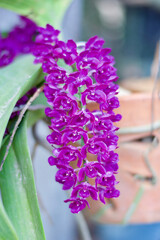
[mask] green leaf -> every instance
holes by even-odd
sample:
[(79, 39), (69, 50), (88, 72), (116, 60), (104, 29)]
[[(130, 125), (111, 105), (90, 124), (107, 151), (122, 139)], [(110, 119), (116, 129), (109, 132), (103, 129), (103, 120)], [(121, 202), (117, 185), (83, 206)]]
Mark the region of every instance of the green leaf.
[(42, 91), (36, 99), (35, 99), (31, 105), (34, 106), (38, 105), (42, 105), (48, 107), (49, 107), (49, 104), (47, 103), (47, 99)]
[[(0, 174), (0, 184), (2, 199), (5, 209), (13, 225), (16, 230), (19, 240), (44, 240), (45, 238), (39, 210), (35, 187), (34, 178), (31, 160), (28, 149), (27, 138), (26, 133), (27, 127), (27, 123), (25, 118), (17, 130), (17, 131), (11, 147), (8, 154), (6, 161)], [(8, 141), (6, 141), (3, 146), (1, 152), (1, 160), (3, 158)]]
[(1, 201), (0, 202), (0, 240), (18, 240), (18, 238), (15, 230), (11, 222), (6, 213)]
[(37, 121), (45, 117), (45, 115), (44, 110), (38, 110), (34, 111), (28, 111), (28, 117), (27, 126), (30, 127), (34, 125)]
[(0, 69), (0, 94), (1, 98), (0, 105), (0, 130), (1, 128), (0, 135), (0, 145), (10, 116), (16, 103), (20, 97), (24, 95), (29, 89), (38, 84), (42, 80), (40, 76), (42, 74), (40, 68), (40, 66), (38, 65), (33, 64), (34, 57), (27, 55), (17, 59), (15, 62), (8, 66), (4, 68)]
[(21, 15), (24, 15), (30, 17), (40, 25), (44, 26), (48, 23), (52, 25), (56, 28), (60, 29), (62, 20), (65, 12), (72, 0), (23, 0), (0, 0), (0, 7), (9, 9)]

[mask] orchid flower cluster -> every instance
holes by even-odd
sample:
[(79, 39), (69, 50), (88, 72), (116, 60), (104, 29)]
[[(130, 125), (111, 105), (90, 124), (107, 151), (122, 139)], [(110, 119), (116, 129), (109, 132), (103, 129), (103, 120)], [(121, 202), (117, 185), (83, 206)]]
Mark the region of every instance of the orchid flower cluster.
[[(103, 48), (104, 40), (96, 36), (91, 38), (83, 45), (79, 46), (71, 39), (66, 43), (57, 39), (60, 32), (48, 24), (46, 28), (38, 27), (39, 34), (36, 38), (36, 46), (33, 53), (36, 56), (35, 63), (41, 63), (43, 71), (46, 72), (44, 93), (49, 103), (50, 107), (46, 108), (45, 113), (51, 120), (50, 130), (53, 132), (47, 136), (47, 140), (53, 147), (53, 156), (50, 156), (48, 160), (51, 166), (56, 166), (58, 170), (55, 177), (56, 181), (63, 185), (63, 190), (71, 190), (70, 198), (64, 201), (70, 203), (69, 207), (72, 213), (77, 213), (89, 205), (87, 198), (90, 197), (94, 200), (98, 200), (98, 196), (100, 201), (105, 204), (105, 198), (119, 197), (119, 191), (114, 187), (117, 183), (115, 176), (118, 169), (118, 154), (113, 151), (117, 148), (118, 137), (115, 132), (118, 128), (113, 124), (121, 119), (121, 115), (113, 112), (114, 109), (119, 107), (119, 102), (116, 96), (119, 87), (114, 83), (118, 78), (114, 64), (114, 58), (110, 55), (111, 49), (107, 48)], [(99, 105), (98, 110), (90, 111), (88, 105), (93, 102)], [(58, 65), (59, 59), (63, 59), (66, 65), (72, 68), (65, 68)], [(97, 161), (88, 161), (89, 154), (97, 157)], [(91, 178), (95, 180), (94, 186), (89, 183)], [(74, 169), (72, 166), (72, 162), (77, 165)]]
[[(27, 54), (32, 53), (32, 49), (34, 48), (34, 43), (35, 45), (34, 39), (37, 33), (37, 24), (28, 18), (23, 16), (19, 16), (19, 22), (8, 34), (8, 36), (2, 38), (0, 34), (0, 68), (4, 67), (12, 63), (15, 58), (21, 54)], [(26, 104), (30, 97), (33, 95), (37, 88), (33, 86), (33, 88), (29, 90), (26, 94), (19, 99), (15, 106), (15, 107), (19, 107)], [(19, 110), (12, 112), (11, 117), (10, 115), (10, 120), (16, 117), (20, 114), (20, 110)], [(5, 137), (9, 132), (9, 131), (7, 127), (4, 134)]]
[(34, 38), (36, 34), (37, 26), (33, 21), (23, 16), (18, 17), (20, 18), (19, 24), (14, 27), (11, 32), (9, 32), (8, 36), (4, 38), (1, 35), (0, 38), (0, 67), (6, 66), (12, 62), (15, 58), (17, 56), (21, 54), (24, 54), (31, 53), (34, 46)]

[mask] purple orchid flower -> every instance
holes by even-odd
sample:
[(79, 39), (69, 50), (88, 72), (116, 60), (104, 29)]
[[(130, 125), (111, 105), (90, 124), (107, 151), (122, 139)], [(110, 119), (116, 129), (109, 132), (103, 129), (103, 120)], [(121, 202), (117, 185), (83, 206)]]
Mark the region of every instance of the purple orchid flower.
[(37, 31), (37, 25), (31, 20), (23, 16), (20, 16), (19, 18), (20, 20), (18, 24), (9, 32), (7, 37), (6, 38), (2, 38), (0, 35), (0, 54), (1, 52), (0, 59), (0, 67), (2, 67), (6, 66), (12, 62), (18, 55), (23, 54), (31, 53), (33, 48), (35, 45), (33, 39)]
[(58, 38), (57, 38), (60, 33), (60, 31), (53, 28), (51, 25), (47, 24), (46, 27), (47, 28), (38, 27), (38, 29), (37, 29), (39, 33), (37, 37), (36, 38), (36, 42), (39, 43), (56, 43), (58, 40)]
[(119, 101), (117, 97), (114, 97), (110, 99), (104, 103), (104, 102), (100, 104), (100, 109), (103, 111), (104, 110), (109, 112), (116, 108), (118, 108), (120, 106)]
[(72, 40), (68, 40), (67, 44), (62, 41), (58, 41), (58, 42), (54, 47), (53, 54), (54, 54), (56, 58), (64, 59), (65, 63), (69, 65), (75, 64), (74, 63), (77, 56), (77, 48), (76, 43)]
[(116, 68), (115, 68), (111, 65), (105, 62), (104, 61), (103, 65), (98, 66), (97, 70), (94, 74), (95, 79), (97, 83), (104, 84), (102, 83), (107, 84), (105, 83), (115, 81), (119, 78), (118, 77), (116, 74)]
[[(57, 62), (54, 60), (49, 56), (50, 57), (47, 56), (46, 55), (42, 64), (42, 68), (44, 73), (50, 73), (54, 72), (57, 67)], [(48, 61), (45, 60), (47, 57)]]
[(72, 98), (69, 96), (64, 92), (61, 93), (60, 92), (57, 96), (56, 98), (55, 96), (54, 103), (53, 101), (54, 107), (55, 109), (59, 109), (66, 110), (71, 117), (78, 109), (78, 105), (77, 101)]
[(82, 127), (86, 125), (89, 120), (92, 124), (93, 123), (95, 119), (93, 114), (89, 112), (83, 110), (81, 111), (80, 111), (74, 114), (74, 116), (70, 119), (69, 124), (71, 125), (75, 125), (80, 127), (81, 125)]
[(79, 170), (78, 179), (80, 182), (83, 181), (83, 180), (85, 176), (85, 175), (90, 178), (94, 178), (98, 176), (100, 175), (98, 174), (102, 175), (106, 174), (106, 171), (104, 166), (103, 165), (103, 164), (96, 162), (88, 162), (87, 160), (87, 164), (86, 162), (85, 167), (83, 167)]
[(62, 144), (62, 140), (61, 139), (62, 135), (61, 132), (57, 131), (59, 130), (54, 129), (54, 130), (51, 134), (46, 137), (48, 138), (46, 138), (49, 143), (52, 144), (61, 145)]
[(99, 198), (102, 203), (106, 204), (105, 198), (115, 198), (119, 197), (120, 193), (121, 192), (114, 187), (108, 188), (110, 189), (106, 188), (99, 187), (98, 189), (99, 191)]
[(79, 87), (84, 86), (82, 85), (86, 85), (88, 87), (92, 85), (92, 80), (88, 75), (88, 71), (85, 69), (83, 69), (83, 70), (71, 73), (71, 75), (70, 73), (66, 79), (66, 83), (64, 87), (66, 90), (67, 88), (69, 92), (73, 95), (77, 93), (78, 93)]
[(87, 144), (88, 138), (87, 132), (82, 128), (73, 126), (71, 126), (69, 127), (68, 125), (63, 131), (62, 129), (62, 143), (65, 144), (69, 143), (70, 142), (75, 142), (81, 139), (82, 136), (85, 144), (86, 142)]
[(110, 151), (106, 154), (102, 155), (101, 156), (100, 162), (105, 162), (105, 163), (109, 162), (110, 164), (114, 163), (118, 163), (119, 159), (118, 154), (116, 153), (113, 152), (115, 151)]
[(10, 64), (16, 56), (17, 54), (17, 53), (16, 49), (14, 49), (10, 40), (8, 38), (7, 40), (5, 39), (0, 38), (0, 54), (1, 52), (0, 61), (0, 67), (2, 67)]
[(57, 68), (56, 69), (48, 75), (47, 75), (45, 79), (46, 79), (46, 81), (50, 87), (55, 86), (58, 84), (63, 84), (65, 82), (66, 72), (64, 69), (60, 68), (55, 67)]
[(83, 92), (82, 91), (82, 95), (81, 100), (83, 105), (86, 105), (86, 97), (90, 100), (94, 101), (98, 103), (103, 103), (104, 105), (107, 99), (107, 98), (106, 94), (102, 91), (104, 90), (101, 90), (99, 86), (95, 85), (92, 86), (88, 88)]
[(78, 158), (77, 166), (80, 167), (81, 167), (83, 158), (82, 157), (81, 153), (76, 147), (70, 145), (63, 147), (59, 148), (55, 148), (53, 151), (54, 156), (55, 156), (59, 159), (63, 159), (64, 161), (68, 163), (72, 161), (76, 161)]
[(100, 50), (105, 42), (104, 39), (97, 37), (99, 36), (93, 36), (95, 37), (91, 37), (86, 44), (85, 47), (86, 51), (87, 49), (92, 50)]
[(89, 204), (85, 199), (81, 198), (71, 198), (64, 201), (65, 202), (71, 202), (69, 206), (69, 209), (70, 207), (72, 213), (78, 213), (82, 210), (87, 206), (90, 208)]
[(110, 119), (109, 120), (107, 116), (103, 115), (102, 116), (95, 118), (95, 120), (94, 129), (98, 131), (104, 130), (105, 131), (111, 131), (116, 129), (113, 124), (111, 120)]
[(47, 108), (45, 109), (45, 113), (48, 117), (52, 117), (51, 122), (51, 127), (49, 128), (54, 129), (58, 129), (58, 130), (63, 128), (63, 127), (67, 125), (67, 122), (69, 118), (66, 114), (67, 113), (63, 110), (53, 110), (49, 108)]
[(94, 187), (88, 183), (86, 182), (84, 182), (80, 184), (73, 188), (71, 195), (72, 198), (76, 198), (78, 193), (80, 197), (84, 198), (88, 198), (90, 195), (94, 200), (98, 200), (98, 190)]
[(114, 163), (109, 161), (107, 162), (106, 163), (105, 161), (104, 166), (106, 170), (106, 172), (109, 172), (113, 174), (116, 174), (119, 168), (118, 163)]
[(113, 176), (112, 172), (107, 172), (106, 174), (96, 178), (95, 184), (96, 182), (96, 188), (98, 184), (104, 186), (108, 187), (113, 186), (116, 184), (117, 184), (117, 182), (114, 175)]
[(35, 44), (33, 40), (34, 37), (37, 31), (37, 27), (36, 23), (31, 20), (30, 19), (23, 16), (20, 16), (20, 22), (15, 27), (8, 35), (8, 40), (10, 40), (12, 44), (12, 48), (14, 48), (16, 49), (18, 54), (24, 54), (31, 53), (33, 48)]
[(55, 177), (56, 181), (62, 184), (63, 184), (63, 190), (68, 190), (74, 186), (76, 185), (77, 181), (77, 176), (72, 168), (69, 166), (66, 167), (62, 165), (63, 167), (59, 170), (57, 172)]
[[(112, 56), (108, 55), (111, 51), (111, 49), (109, 48), (104, 48), (100, 49), (97, 45), (97, 49), (95, 46), (93, 51), (90, 47), (89, 48), (90, 42), (86, 48), (85, 46), (85, 50), (81, 52), (80, 53), (78, 57), (77, 55), (77, 59), (76, 61), (77, 65), (77, 69), (79, 70), (85, 68), (91, 70), (96, 70), (92, 72), (95, 73), (99, 67), (100, 67), (105, 63), (112, 65), (113, 65), (114, 59)], [(95, 38), (96, 40), (96, 37)]]
[[(34, 50), (32, 52), (35, 57), (36, 55), (36, 58), (34, 62), (37, 63), (44, 63), (49, 61), (46, 60), (51, 60), (51, 55), (53, 50), (51, 45), (46, 45), (41, 43), (37, 43), (36, 46), (37, 47), (32, 49)], [(52, 59), (52, 62), (56, 63), (54, 59), (54, 62)], [(48, 62), (50, 63), (50, 61)]]
[(60, 169), (61, 169), (62, 166), (67, 166), (68, 163), (69, 162), (64, 159), (61, 159), (51, 156), (48, 158), (48, 164), (49, 162), (50, 166), (55, 166)]
[(59, 94), (60, 91), (61, 90), (55, 87), (50, 88), (46, 82), (44, 90), (44, 95), (46, 96), (48, 104), (52, 106), (53, 106), (53, 103), (58, 94)]
[(89, 139), (88, 143), (83, 146), (82, 149), (82, 155), (85, 159), (86, 158), (87, 152), (88, 151), (89, 153), (97, 155), (98, 154), (106, 154), (108, 152), (108, 148), (103, 138), (96, 137), (92, 137), (94, 138)]
[(99, 63), (98, 56), (98, 52), (91, 52), (88, 50), (81, 52), (77, 58), (76, 63), (77, 68), (80, 72), (83, 69), (88, 69), (88, 71), (90, 71), (94, 69), (95, 70), (96, 70)]

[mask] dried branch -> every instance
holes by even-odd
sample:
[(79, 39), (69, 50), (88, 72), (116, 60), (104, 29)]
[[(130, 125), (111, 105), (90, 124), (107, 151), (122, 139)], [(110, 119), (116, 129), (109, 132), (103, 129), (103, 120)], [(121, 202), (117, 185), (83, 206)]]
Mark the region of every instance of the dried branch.
[[(81, 235), (81, 239), (84, 240), (92, 240), (92, 238), (89, 228), (88, 224), (82, 212), (78, 212), (80, 213), (74, 215), (74, 216), (76, 220), (80, 235)], [(67, 197), (70, 197), (71, 191), (69, 190), (67, 191), (66, 192)]]
[(157, 68), (155, 74), (154, 84), (152, 92), (151, 107), (151, 123), (152, 127), (151, 132), (153, 132), (154, 117), (155, 113), (154, 104), (155, 100), (154, 102), (155, 99), (154, 98), (156, 92), (158, 80), (158, 78), (160, 67), (160, 42), (159, 42), (158, 46), (159, 44), (158, 59)]
[(118, 135), (125, 134), (132, 134), (143, 133), (155, 131), (155, 130), (160, 129), (160, 121), (157, 121), (152, 124), (140, 126), (132, 127), (128, 127), (120, 128), (117, 132)]
[[(37, 105), (30, 106), (29, 105), (28, 110), (34, 111), (37, 110), (44, 109), (47, 107), (45, 105), (41, 104), (35, 104)], [(13, 109), (13, 112), (17, 112), (22, 110), (24, 107), (24, 105), (20, 105), (22, 106), (16, 107)]]
[(83, 240), (92, 240), (91, 234), (87, 223), (84, 217), (82, 212), (78, 213), (80, 214), (75, 214), (75, 216), (79, 230)]
[(51, 153), (52, 153), (52, 151), (53, 149), (47, 144), (42, 140), (41, 139), (38, 135), (36, 129), (37, 125), (35, 124), (32, 128), (32, 134), (34, 138), (34, 139), (38, 145), (42, 146), (44, 148)]
[(152, 166), (149, 159), (149, 154), (156, 146), (157, 148), (158, 141), (157, 137), (154, 137), (154, 138), (150, 147), (148, 148), (147, 149), (143, 154), (144, 156), (144, 160), (147, 167), (151, 173), (152, 175), (152, 180), (151, 180), (153, 185), (155, 185), (157, 182), (157, 176), (156, 172)]

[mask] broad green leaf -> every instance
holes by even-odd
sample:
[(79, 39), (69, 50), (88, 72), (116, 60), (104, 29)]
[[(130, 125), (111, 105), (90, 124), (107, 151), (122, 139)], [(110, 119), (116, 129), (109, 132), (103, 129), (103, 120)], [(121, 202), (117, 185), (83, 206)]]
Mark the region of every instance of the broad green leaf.
[(48, 23), (54, 26), (55, 27), (60, 29), (62, 20), (65, 12), (72, 0), (0, 0), (0, 7), (9, 9), (16, 12), (16, 13), (30, 17), (40, 25), (44, 26)]
[(34, 125), (37, 121), (45, 117), (45, 115), (44, 110), (38, 110), (34, 111), (28, 111), (28, 117), (27, 126), (30, 127)]
[[(28, 149), (27, 138), (26, 133), (27, 127), (27, 123), (24, 119), (17, 131), (7, 157), (6, 161), (0, 174), (0, 185), (3, 204), (6, 211), (13, 225), (16, 230), (19, 240), (44, 240), (45, 238), (38, 205), (34, 180), (32, 165)], [(3, 145), (1, 152), (1, 160), (3, 158), (8, 141), (6, 141)]]
[(10, 220), (7, 215), (7, 213), (6, 213), (2, 203), (0, 200), (0, 240), (18, 240), (18, 238), (15, 230)]
[(7, 123), (15, 105), (19, 98), (25, 94), (29, 89), (36, 85), (42, 80), (41, 77), (40, 77), (42, 73), (41, 74), (40, 66), (38, 65), (33, 64), (33, 57), (29, 55), (27, 55), (17, 59), (16, 61), (8, 66), (1, 69), (0, 70), (0, 99), (1, 97), (0, 106), (0, 130), (1, 128), (0, 135), (0, 146), (2, 140)]
[(45, 96), (43, 92), (41, 92), (37, 98), (33, 101), (32, 106), (40, 105), (48, 107), (49, 105), (47, 102), (47, 98)]

